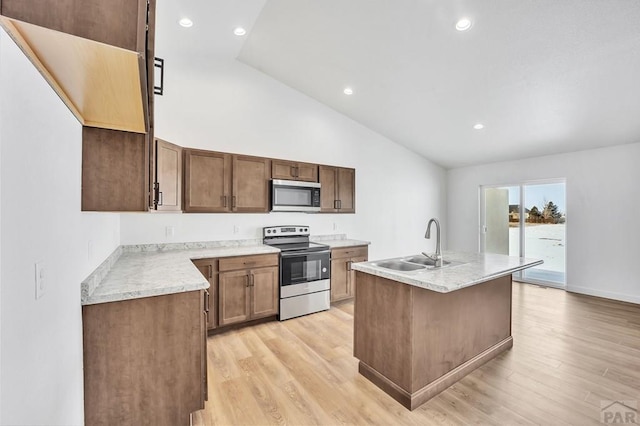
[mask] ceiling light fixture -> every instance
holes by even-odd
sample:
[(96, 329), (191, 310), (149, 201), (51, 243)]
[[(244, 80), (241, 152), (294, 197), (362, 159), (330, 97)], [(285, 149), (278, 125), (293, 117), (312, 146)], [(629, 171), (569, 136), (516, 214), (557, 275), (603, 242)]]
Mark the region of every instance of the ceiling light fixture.
[(244, 36), (246, 34), (246, 30), (245, 29), (241, 27), (238, 27), (234, 29), (234, 34), (237, 36)]
[(473, 128), (476, 130), (482, 130), (484, 127), (484, 125), (480, 123), (478, 123), (473, 126)]
[(353, 89), (349, 87), (346, 87), (343, 91), (345, 95), (352, 95), (353, 93)]
[(472, 23), (470, 19), (466, 18), (460, 18), (462, 19), (458, 20), (455, 26), (458, 31), (466, 31), (470, 29), (472, 25)]
[(185, 28), (189, 28), (193, 26), (193, 21), (188, 18), (183, 18), (178, 21), (179, 25)]

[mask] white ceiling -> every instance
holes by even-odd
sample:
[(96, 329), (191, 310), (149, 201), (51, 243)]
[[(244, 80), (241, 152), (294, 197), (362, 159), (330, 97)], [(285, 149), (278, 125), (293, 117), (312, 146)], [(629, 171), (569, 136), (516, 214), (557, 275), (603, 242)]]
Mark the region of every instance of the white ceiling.
[[(377, 132), (447, 168), (629, 143), (640, 142), (640, 0), (247, 0), (181, 1), (158, 0), (158, 50), (208, 57), (237, 56), (239, 60), (346, 115)], [(474, 26), (467, 32), (457, 32), (453, 26), (460, 17), (471, 17)], [(182, 16), (190, 16), (196, 23), (187, 33), (175, 23)], [(231, 33), (240, 24), (250, 31), (241, 39)], [(348, 97), (341, 92), (346, 85), (352, 87), (355, 93)], [(472, 129), (477, 122), (486, 125), (482, 131)]]

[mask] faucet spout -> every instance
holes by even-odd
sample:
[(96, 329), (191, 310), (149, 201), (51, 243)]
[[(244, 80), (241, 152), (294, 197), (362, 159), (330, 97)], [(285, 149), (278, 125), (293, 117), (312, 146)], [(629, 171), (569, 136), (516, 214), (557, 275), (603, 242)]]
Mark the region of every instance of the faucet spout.
[(423, 252), (424, 255), (436, 261), (435, 267), (443, 267), (443, 262), (441, 248), (440, 225), (438, 219), (434, 218), (431, 218), (428, 223), (425, 235), (426, 240), (431, 238), (431, 226), (434, 222), (436, 226), (436, 251), (434, 256), (429, 255)]

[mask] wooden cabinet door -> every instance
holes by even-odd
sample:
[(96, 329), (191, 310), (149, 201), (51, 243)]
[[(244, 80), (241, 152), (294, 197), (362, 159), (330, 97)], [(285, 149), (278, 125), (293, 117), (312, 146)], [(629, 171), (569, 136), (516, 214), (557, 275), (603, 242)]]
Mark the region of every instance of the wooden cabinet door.
[(272, 171), (271, 176), (273, 179), (296, 180), (303, 181), (318, 182), (318, 165), (309, 163), (294, 162), (283, 160), (278, 160), (274, 159), (272, 162)]
[(356, 281), (355, 277), (357, 272), (351, 268), (353, 263), (368, 261), (366, 257), (360, 257), (358, 258), (353, 258), (349, 259), (349, 262), (347, 266), (349, 271), (348, 272), (349, 275), (348, 280), (348, 292), (350, 297), (355, 297), (356, 293)]
[(331, 302), (348, 298), (350, 297), (349, 290), (349, 274), (348, 267), (350, 259), (333, 259), (331, 262)]
[(250, 319), (250, 298), (249, 275), (246, 270), (238, 271), (219, 273), (219, 292), (218, 296), (219, 310), (219, 325), (222, 326), (246, 321)]
[(337, 178), (338, 176), (337, 187), (338, 211), (342, 213), (355, 213), (355, 169), (347, 168), (338, 168), (337, 171)]
[(302, 163), (297, 163), (295, 173), (295, 179), (301, 181), (318, 182), (318, 164)]
[[(205, 311), (202, 312), (201, 327), (201, 332), (203, 336), (202, 340), (201, 351), (201, 396), (202, 394), (200, 410), (204, 408), (204, 404), (208, 399), (208, 383), (207, 354), (207, 339), (208, 335), (207, 333), (208, 329), (207, 325), (208, 319), (208, 313)], [(203, 296), (207, 294), (206, 290), (202, 291)]]
[(237, 155), (233, 155), (233, 187), (231, 205), (232, 211), (237, 212), (269, 212), (269, 184), (271, 172), (270, 167), (270, 160), (266, 158)]
[(224, 153), (187, 149), (184, 152), (184, 212), (227, 212), (231, 210), (231, 155)]
[(271, 175), (272, 179), (295, 180), (295, 169), (297, 163), (283, 160), (277, 160), (273, 159), (272, 162), (272, 173)]
[(154, 205), (156, 210), (161, 211), (180, 211), (182, 207), (182, 147), (170, 143), (160, 139), (156, 139), (155, 144), (155, 180), (156, 184)]
[(210, 286), (208, 290), (208, 297), (205, 301), (205, 307), (208, 313), (207, 318), (207, 329), (210, 330), (217, 327), (218, 319), (218, 302), (217, 304), (218, 296), (218, 259), (199, 259), (193, 261), (194, 264), (202, 274), (209, 282)]
[(148, 170), (148, 146), (145, 134), (136, 133), (89, 127), (82, 127), (82, 183), (81, 206), (82, 211), (147, 211), (149, 201), (148, 196), (149, 181)]
[(0, 5), (0, 13), (5, 16), (44, 27), (126, 49), (143, 53), (145, 49), (145, 36), (147, 20), (147, 0), (141, 0), (63, 0), (1, 0)]
[(265, 268), (255, 269), (250, 271), (251, 279), (252, 296), (251, 305), (251, 319), (264, 317), (278, 314), (279, 302), (279, 271), (278, 267), (269, 267)]
[(337, 212), (337, 196), (336, 192), (337, 180), (337, 173), (335, 167), (321, 165), (319, 168), (319, 181), (321, 185), (321, 212)]

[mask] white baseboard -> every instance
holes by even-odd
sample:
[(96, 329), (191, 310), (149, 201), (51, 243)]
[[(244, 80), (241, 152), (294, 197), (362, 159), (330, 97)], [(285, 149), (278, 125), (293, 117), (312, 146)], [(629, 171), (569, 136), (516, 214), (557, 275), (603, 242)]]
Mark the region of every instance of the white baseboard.
[(607, 291), (603, 290), (588, 288), (589, 287), (573, 286), (567, 285), (566, 290), (570, 292), (611, 299), (626, 302), (637, 304), (640, 304), (640, 296)]

